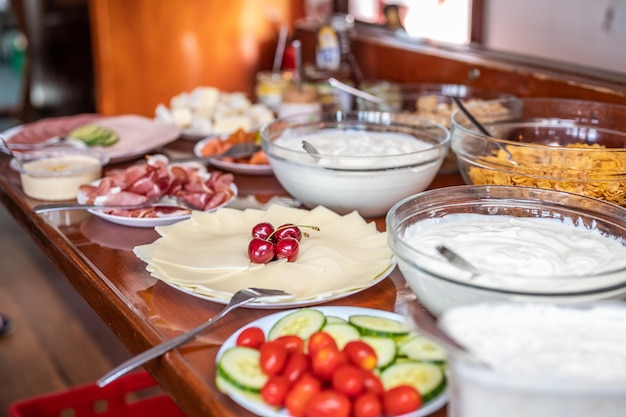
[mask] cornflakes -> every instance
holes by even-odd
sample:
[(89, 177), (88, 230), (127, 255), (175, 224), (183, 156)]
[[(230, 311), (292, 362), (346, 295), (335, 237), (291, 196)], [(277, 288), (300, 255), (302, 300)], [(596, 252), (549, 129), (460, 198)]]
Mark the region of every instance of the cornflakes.
[(498, 149), (494, 154), (478, 158), (477, 163), (486, 166), (507, 167), (504, 171), (474, 166), (470, 167), (467, 174), (472, 184), (481, 185), (515, 185), (551, 189), (579, 194), (608, 201), (620, 205), (626, 205), (626, 152), (617, 152), (600, 145), (572, 144), (564, 148), (544, 147), (519, 147), (509, 148), (512, 158), (518, 165), (511, 165), (504, 149)]

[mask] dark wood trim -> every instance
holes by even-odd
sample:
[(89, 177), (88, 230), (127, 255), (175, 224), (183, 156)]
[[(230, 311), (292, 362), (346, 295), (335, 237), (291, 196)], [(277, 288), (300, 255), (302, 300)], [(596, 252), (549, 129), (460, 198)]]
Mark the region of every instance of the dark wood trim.
[(472, 0), (471, 8), (470, 39), (471, 44), (482, 44), (484, 36), (484, 16), (485, 0)]

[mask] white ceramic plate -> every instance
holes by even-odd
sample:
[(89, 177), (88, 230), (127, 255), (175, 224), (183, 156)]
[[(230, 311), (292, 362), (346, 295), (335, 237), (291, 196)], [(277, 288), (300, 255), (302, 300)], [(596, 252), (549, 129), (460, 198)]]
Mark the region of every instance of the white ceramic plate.
[[(243, 308), (269, 309), (286, 308), (296, 308), (316, 305), (347, 297), (365, 290), (374, 286), (389, 276), (396, 266), (395, 258), (391, 265), (384, 271), (363, 287), (340, 293), (326, 294), (319, 294), (314, 298), (304, 300), (290, 301), (288, 299), (276, 298), (277, 300), (252, 302), (244, 305)], [(180, 286), (168, 281), (163, 282), (181, 291), (193, 296), (221, 304), (228, 304), (231, 293), (228, 295), (228, 299), (224, 299), (224, 294), (220, 294), (222, 297), (211, 297), (211, 296), (194, 292), (187, 287)]]
[[(398, 321), (405, 321), (401, 315), (381, 310), (356, 307), (348, 307), (335, 306), (331, 307), (315, 307), (326, 315), (336, 316), (347, 320), (351, 315), (362, 314), (375, 315), (381, 317)], [(285, 409), (278, 411), (274, 408), (252, 398), (244, 396), (234, 390), (233, 392), (225, 392), (231, 399), (244, 408), (249, 411), (263, 417), (283, 417), (289, 415)], [(293, 310), (287, 310), (258, 319), (241, 328), (233, 334), (223, 343), (216, 356), (216, 364), (222, 355), (226, 350), (235, 346), (238, 335), (246, 328), (254, 326), (260, 327), (267, 334), (271, 327), (282, 317), (293, 312)], [(443, 407), (446, 403), (448, 399), (447, 389), (441, 394), (425, 404), (419, 409), (414, 412), (402, 415), (402, 417), (422, 417), (433, 413)]]
[[(248, 175), (261, 176), (273, 175), (273, 170), (269, 164), (250, 164), (230, 162), (221, 160), (220, 159), (210, 158), (209, 163), (214, 167), (231, 173)], [(194, 156), (202, 158), (205, 157), (201, 154), (201, 150), (207, 142), (214, 139), (216, 137), (206, 137), (194, 145)]]
[[(147, 228), (152, 228), (158, 226), (163, 226), (175, 223), (182, 220), (188, 219), (191, 215), (191, 213), (180, 215), (163, 215), (162, 217), (148, 218), (140, 218), (120, 216), (106, 213), (97, 209), (88, 209), (89, 212), (98, 217), (113, 223), (125, 226)], [(234, 194), (230, 200), (214, 208), (207, 211), (208, 212), (216, 210), (229, 204), (237, 197), (238, 189), (236, 185), (233, 182), (230, 187)], [(78, 203), (86, 203), (88, 198), (83, 192), (79, 192), (77, 199)], [(97, 185), (99, 180), (91, 184)]]
[[(107, 117), (94, 114), (80, 114), (71, 116), (47, 118), (28, 124), (19, 126), (6, 130), (3, 134), (10, 147), (12, 140), (21, 143), (38, 143), (55, 136), (64, 136), (77, 127), (93, 122), (117, 132), (119, 136), (119, 141), (111, 146), (103, 147), (93, 147), (108, 155), (111, 163), (119, 162), (134, 159), (169, 143), (177, 139), (180, 135), (180, 129), (174, 126), (160, 123), (146, 117), (135, 115), (126, 115)], [(0, 146), (1, 151), (8, 153), (4, 146)]]

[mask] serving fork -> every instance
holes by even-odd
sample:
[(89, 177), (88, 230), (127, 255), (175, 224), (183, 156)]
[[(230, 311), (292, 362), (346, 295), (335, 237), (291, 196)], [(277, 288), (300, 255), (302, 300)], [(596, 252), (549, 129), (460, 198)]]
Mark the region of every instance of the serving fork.
[(231, 298), (229, 302), (223, 310), (202, 324), (170, 340), (160, 344), (128, 360), (115, 368), (97, 381), (98, 387), (103, 387), (126, 373), (147, 362), (192, 339), (223, 317), (229, 312), (234, 309), (256, 300), (273, 297), (284, 296), (290, 296), (291, 294), (281, 290), (257, 288), (246, 288), (236, 292)]
[(160, 197), (147, 200), (140, 204), (131, 205), (125, 204), (112, 205), (92, 204), (70, 203), (54, 203), (38, 205), (33, 208), (33, 212), (37, 214), (66, 210), (78, 210), (97, 209), (101, 210), (110, 209), (120, 209), (131, 210), (152, 207), (177, 207), (190, 210), (201, 210), (201, 208), (179, 197), (169, 195), (165, 195)]

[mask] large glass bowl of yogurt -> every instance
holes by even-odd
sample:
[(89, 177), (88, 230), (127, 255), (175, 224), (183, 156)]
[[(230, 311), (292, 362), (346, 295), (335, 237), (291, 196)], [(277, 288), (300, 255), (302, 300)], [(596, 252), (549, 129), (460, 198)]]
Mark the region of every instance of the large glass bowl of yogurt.
[(597, 302), (589, 305), (573, 306), (530, 303), (484, 303), (450, 309), (439, 318), (439, 325), (477, 359), (478, 363), (454, 355), (448, 360), (450, 391), (448, 415), (454, 417), (623, 417), (626, 409), (626, 302)]
[[(320, 114), (301, 114), (279, 119), (263, 127), (260, 132), (262, 144), (277, 179), (286, 190), (306, 207), (324, 206), (340, 214), (345, 214), (356, 210), (364, 217), (383, 217), (392, 205), (402, 199), (427, 188), (435, 177), (449, 149), (449, 132), (445, 127), (425, 119), (416, 119), (408, 123), (398, 122), (393, 112), (343, 112)], [(318, 154), (307, 153), (303, 147), (303, 140), (317, 148)]]
[[(457, 306), (489, 301), (519, 301), (565, 303), (571, 304), (604, 299), (623, 299), (626, 294), (626, 209), (608, 202), (571, 193), (530, 187), (465, 185), (425, 191), (400, 201), (389, 210), (386, 221), (389, 244), (397, 259), (399, 268), (408, 284), (424, 306), (435, 315)], [(468, 262), (468, 266), (451, 261), (438, 250), (441, 244)]]

